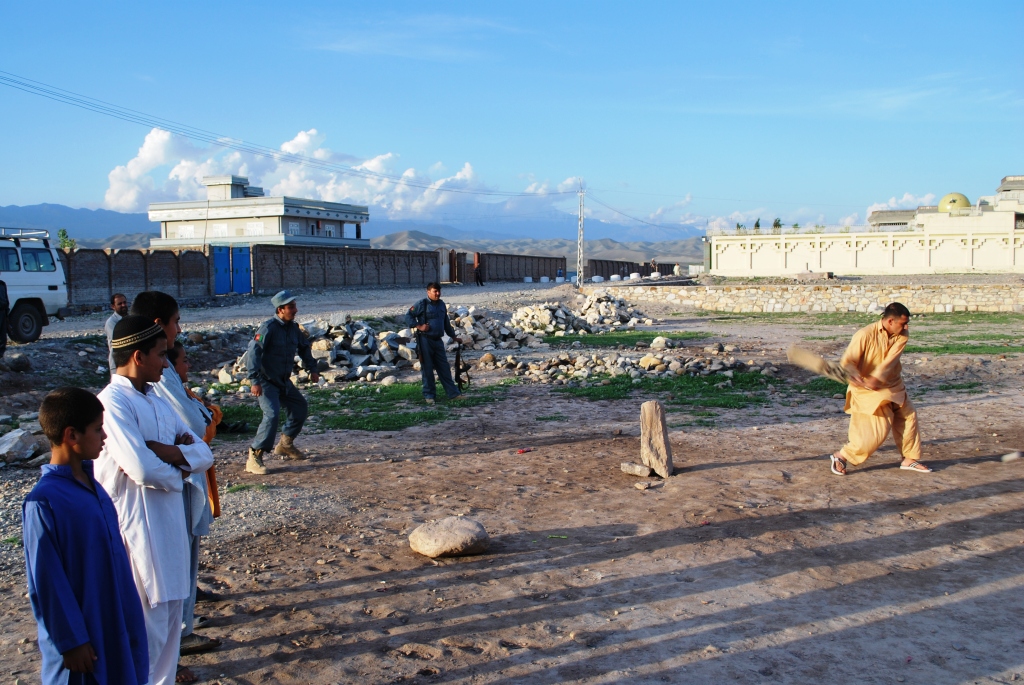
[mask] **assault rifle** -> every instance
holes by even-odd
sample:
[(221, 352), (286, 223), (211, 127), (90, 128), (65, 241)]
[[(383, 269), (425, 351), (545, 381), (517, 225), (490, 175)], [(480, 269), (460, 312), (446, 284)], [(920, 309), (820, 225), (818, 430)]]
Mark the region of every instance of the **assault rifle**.
[(471, 378), (469, 374), (470, 364), (466, 363), (464, 364), (462, 358), (462, 351), (463, 345), (461, 341), (458, 341), (457, 344), (455, 360), (455, 382), (460, 392), (463, 390), (463, 386), (469, 386), (471, 383)]

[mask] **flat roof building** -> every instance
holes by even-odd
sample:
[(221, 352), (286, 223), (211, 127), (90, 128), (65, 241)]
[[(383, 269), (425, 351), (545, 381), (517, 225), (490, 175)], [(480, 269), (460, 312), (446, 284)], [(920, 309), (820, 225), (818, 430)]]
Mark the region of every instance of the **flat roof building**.
[(211, 244), (230, 245), (268, 244), (370, 248), (370, 240), (362, 238), (362, 227), (369, 219), (368, 207), (355, 205), (289, 197), (265, 197), (262, 188), (250, 186), (247, 178), (240, 176), (204, 177), (203, 182), (207, 189), (207, 201), (197, 201), (153, 203), (149, 205), (149, 219), (160, 223), (161, 238), (151, 240), (151, 247), (177, 249)]
[(936, 206), (920, 206), (915, 210), (885, 210), (872, 212), (867, 221), (875, 231), (925, 230), (954, 231), (972, 229), (978, 229), (1010, 232), (1024, 230), (1024, 175), (1005, 176), (994, 195), (980, 197), (976, 205), (972, 205), (967, 197), (959, 193), (950, 193), (942, 197)]

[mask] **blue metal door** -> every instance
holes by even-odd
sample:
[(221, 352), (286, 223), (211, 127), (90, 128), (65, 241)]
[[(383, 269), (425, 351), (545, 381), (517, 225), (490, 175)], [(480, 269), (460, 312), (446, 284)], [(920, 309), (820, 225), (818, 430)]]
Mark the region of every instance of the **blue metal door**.
[(232, 273), (232, 292), (239, 294), (248, 294), (252, 292), (250, 251), (250, 247), (236, 247), (231, 249)]
[(220, 295), (228, 294), (231, 290), (230, 248), (226, 246), (212, 246), (212, 251), (214, 267), (214, 295)]

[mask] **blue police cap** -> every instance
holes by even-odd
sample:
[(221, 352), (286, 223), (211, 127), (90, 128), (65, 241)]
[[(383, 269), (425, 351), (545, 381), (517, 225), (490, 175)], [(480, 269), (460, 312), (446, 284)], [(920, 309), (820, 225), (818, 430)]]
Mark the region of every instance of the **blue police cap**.
[(297, 298), (287, 290), (283, 290), (272, 297), (271, 301), (275, 308), (275, 309), (283, 306), (295, 300)]

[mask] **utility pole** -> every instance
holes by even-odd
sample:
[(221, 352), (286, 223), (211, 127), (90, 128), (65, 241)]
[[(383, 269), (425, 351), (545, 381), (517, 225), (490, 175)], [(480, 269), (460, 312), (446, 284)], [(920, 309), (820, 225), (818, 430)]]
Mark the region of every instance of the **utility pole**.
[(584, 270), (584, 201), (585, 191), (583, 187), (583, 180), (579, 178), (579, 189), (578, 191), (579, 201), (577, 261), (577, 276), (576, 285), (578, 289), (582, 289)]

